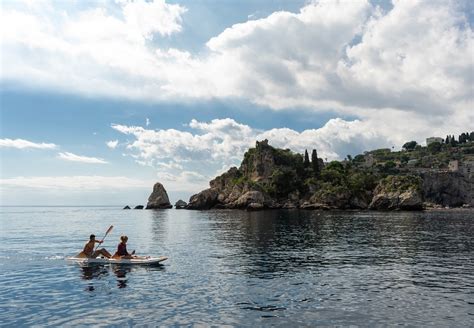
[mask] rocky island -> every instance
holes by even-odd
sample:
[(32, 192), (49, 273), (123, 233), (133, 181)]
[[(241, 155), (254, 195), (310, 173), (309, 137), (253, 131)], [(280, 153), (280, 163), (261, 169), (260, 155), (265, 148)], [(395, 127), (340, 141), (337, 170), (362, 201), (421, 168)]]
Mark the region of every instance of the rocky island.
[(267, 140), (256, 142), (256, 146), (246, 152), (239, 168), (233, 167), (223, 174), (210, 181), (210, 187), (192, 196), (185, 209), (208, 209), (217, 208), (254, 210), (267, 209), (363, 209), (386, 210), (420, 210), (427, 207), (474, 207), (474, 132), (459, 136), (459, 142), (452, 136), (445, 138), (428, 138), (426, 147), (419, 146), (415, 141), (408, 142), (403, 146), (403, 150), (394, 152), (389, 149), (378, 149), (358, 155), (353, 158), (349, 155), (342, 161), (325, 162), (317, 156), (317, 150), (312, 150), (311, 161), (307, 151), (302, 155), (289, 150), (272, 147)]
[(172, 205), (170, 203), (168, 195), (165, 189), (161, 183), (158, 182), (154, 184), (153, 190), (148, 199), (147, 206), (146, 204), (146, 209), (165, 209), (172, 208)]

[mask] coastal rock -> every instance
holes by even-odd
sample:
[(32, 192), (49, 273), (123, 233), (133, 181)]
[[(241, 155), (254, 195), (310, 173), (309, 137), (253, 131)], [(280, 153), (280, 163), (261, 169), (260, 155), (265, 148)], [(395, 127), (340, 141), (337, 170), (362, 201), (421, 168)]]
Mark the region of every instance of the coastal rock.
[(131, 209), (130, 206), (126, 205), (128, 206), (126, 206), (123, 208), (124, 210)]
[(443, 206), (439, 204), (435, 204), (430, 202), (424, 202), (423, 204), (423, 208), (426, 209), (439, 209), (443, 208)]
[(421, 193), (418, 191), (411, 190), (403, 193), (399, 195), (399, 199), (398, 208), (402, 210), (422, 210), (423, 208), (423, 202)]
[[(364, 164), (365, 155), (360, 155), (341, 162), (335, 161), (325, 163), (315, 155), (314, 160), (290, 150), (275, 148), (269, 145), (267, 139), (259, 142), (245, 153), (240, 167), (232, 167), (226, 172), (210, 181), (210, 188), (191, 197), (187, 209), (233, 208), (254, 210), (263, 208), (268, 209), (294, 208), (311, 209), (363, 209), (386, 210), (422, 210), (424, 201), (451, 207), (467, 205), (474, 206), (474, 180), (469, 170), (472, 161), (463, 159), (462, 170), (450, 172), (442, 168), (413, 167), (398, 160), (411, 157), (414, 153), (392, 152), (388, 149), (375, 150), (367, 156), (378, 161), (377, 166), (373, 163), (368, 166)], [(474, 147), (462, 151), (474, 154)], [(454, 152), (447, 152), (443, 158), (452, 156)], [(422, 165), (430, 165), (429, 161)]]
[(421, 187), (422, 181), (420, 177), (416, 176), (388, 176), (380, 181), (374, 192), (374, 196), (369, 206), (370, 209), (379, 210), (421, 210), (423, 207), (423, 199), (421, 191)]
[(205, 209), (209, 209), (216, 205), (218, 203), (217, 199), (218, 195), (218, 191), (214, 188), (210, 188), (205, 190), (204, 190), (199, 193), (192, 196), (191, 197), (187, 206), (186, 209), (194, 209), (198, 210)]
[(309, 203), (311, 202), (305, 201), (307, 202), (303, 202), (300, 207), (301, 209), (305, 209), (310, 210), (316, 209), (315, 204)]
[(379, 210), (393, 210), (397, 209), (398, 204), (398, 200), (400, 193), (377, 193), (373, 198), (369, 206), (370, 209)]
[(311, 197), (309, 201), (311, 204), (315, 204), (317, 208), (321, 209), (334, 208), (344, 209), (351, 208), (350, 203), (351, 195), (348, 191), (344, 190), (335, 190), (331, 192), (317, 192)]
[(424, 198), (431, 203), (439, 204), (443, 206), (456, 207), (461, 206), (464, 204), (468, 204), (474, 207), (474, 180), (472, 177), (466, 176), (459, 172), (424, 172), (421, 176), (423, 179), (422, 189)]
[(264, 205), (260, 203), (251, 203), (246, 207), (247, 211), (255, 211), (262, 210), (264, 209)]
[(351, 210), (352, 209), (367, 209), (369, 205), (369, 202), (365, 197), (356, 195), (358, 196), (352, 196), (349, 202)]
[(255, 204), (260, 204), (263, 208), (264, 198), (264, 197), (262, 193), (258, 191), (248, 191), (237, 199), (233, 205), (237, 208), (245, 208), (249, 206), (250, 204), (254, 204), (253, 207), (258, 206), (256, 205)]
[(153, 188), (153, 192), (150, 194), (146, 208), (147, 209), (165, 209), (172, 208), (172, 206), (169, 201), (169, 199), (167, 193), (165, 189), (161, 183), (157, 182), (154, 186)]
[(293, 201), (289, 200), (285, 202), (281, 207), (281, 208), (286, 209), (294, 209), (299, 207), (298, 204)]
[(142, 209), (145, 207), (142, 205), (138, 205), (133, 208), (135, 209)]
[(181, 200), (178, 200), (175, 204), (175, 208), (178, 209), (182, 209), (186, 208), (187, 204), (186, 202), (180, 199)]
[(260, 142), (256, 141), (256, 147), (245, 154), (244, 159), (241, 164), (240, 170), (244, 176), (255, 182), (267, 182), (271, 180), (271, 177), (274, 172), (276, 164), (275, 161), (274, 148), (268, 145), (268, 140), (264, 140)]

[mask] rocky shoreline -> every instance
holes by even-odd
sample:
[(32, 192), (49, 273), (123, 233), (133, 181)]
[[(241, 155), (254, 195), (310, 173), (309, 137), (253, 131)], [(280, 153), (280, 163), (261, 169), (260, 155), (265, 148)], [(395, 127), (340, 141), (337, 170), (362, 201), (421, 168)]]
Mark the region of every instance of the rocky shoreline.
[[(304, 155), (294, 153), (287, 149), (279, 149), (271, 146), (265, 141), (257, 142), (255, 148), (250, 148), (245, 154), (240, 167), (234, 167), (209, 182), (210, 187), (190, 197), (188, 204), (180, 199), (174, 206), (178, 209), (198, 210), (221, 209), (236, 209), (254, 211), (270, 209), (339, 210), (416, 211), (427, 210), (437, 210), (451, 208), (474, 208), (474, 183), (472, 175), (467, 176), (459, 172), (427, 170), (387, 170), (379, 167), (362, 165), (356, 161), (335, 161), (326, 163), (317, 157), (317, 152), (313, 149), (310, 162), (307, 151)], [(145, 209), (163, 209), (172, 208), (168, 195), (162, 184), (158, 182), (154, 186)]]
[(193, 210), (222, 209), (244, 209), (250, 211), (268, 209), (347, 210), (422, 210), (428, 208), (474, 206), (473, 183), (472, 179), (461, 174), (448, 172), (415, 174), (411, 172), (396, 175), (392, 174), (383, 174), (336, 161), (325, 164), (313, 154), (311, 163), (300, 154), (295, 154), (288, 150), (277, 149), (269, 145), (267, 140), (258, 143), (247, 152), (239, 168), (233, 167), (223, 174), (210, 181), (210, 187), (192, 196), (185, 208)]

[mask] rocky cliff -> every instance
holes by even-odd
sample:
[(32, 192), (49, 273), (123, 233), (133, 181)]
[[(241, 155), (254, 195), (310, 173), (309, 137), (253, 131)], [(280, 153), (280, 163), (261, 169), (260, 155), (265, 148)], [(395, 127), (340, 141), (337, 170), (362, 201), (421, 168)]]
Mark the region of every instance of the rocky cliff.
[(400, 174), (389, 174), (353, 165), (349, 161), (341, 162), (334, 161), (326, 164), (316, 157), (311, 163), (301, 155), (290, 151), (272, 147), (266, 140), (256, 143), (256, 147), (247, 151), (239, 168), (234, 167), (211, 181), (209, 188), (191, 197), (186, 209), (201, 209), (222, 208), (256, 210), (268, 208), (337, 209), (411, 210), (421, 210), (425, 201), (443, 205), (458, 206), (465, 204), (473, 205), (473, 181), (460, 174), (443, 174), (437, 173), (415, 174), (411, 172)]
[(455, 207), (467, 204), (474, 207), (474, 176), (466, 176), (458, 172), (426, 172), (421, 175), (423, 182), (422, 186), (423, 190), (423, 194), (426, 201), (444, 206)]
[(415, 176), (388, 176), (380, 181), (374, 191), (374, 195), (369, 206), (370, 209), (381, 210), (421, 210), (423, 207), (423, 197), (421, 189), (422, 183), (422, 178)]
[(146, 209), (165, 209), (172, 208), (172, 205), (170, 203), (167, 192), (161, 183), (158, 182), (154, 184), (153, 190), (148, 199), (148, 203), (147, 204)]

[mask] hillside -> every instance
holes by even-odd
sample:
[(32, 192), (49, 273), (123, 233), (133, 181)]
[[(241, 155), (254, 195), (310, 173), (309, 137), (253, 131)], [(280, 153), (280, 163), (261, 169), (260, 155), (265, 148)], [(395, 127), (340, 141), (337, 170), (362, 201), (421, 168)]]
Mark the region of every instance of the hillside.
[(325, 163), (317, 155), (316, 149), (312, 151), (311, 158), (307, 152), (303, 155), (291, 151), (272, 147), (267, 140), (256, 142), (256, 146), (246, 152), (239, 168), (234, 167), (210, 182), (210, 188), (191, 196), (187, 209), (234, 208), (253, 210), (269, 208), (342, 209), (415, 210), (419, 210), (426, 206), (474, 206), (473, 183), (474, 161), (474, 142), (468, 138), (462, 142), (453, 142), (454, 138), (446, 138), (447, 143), (435, 142), (423, 147), (413, 142), (405, 143), (403, 151), (392, 151), (388, 149), (380, 149), (366, 152), (353, 158), (349, 156), (344, 160)]

